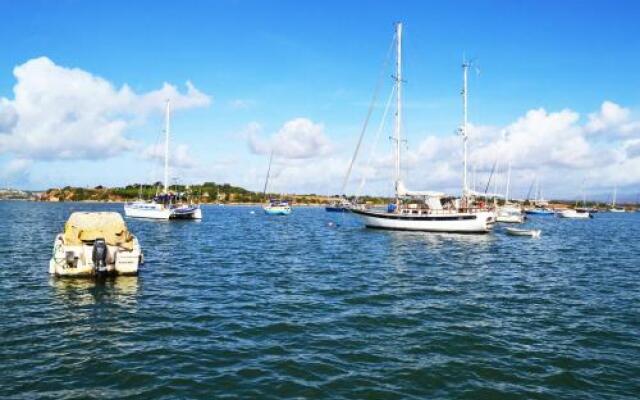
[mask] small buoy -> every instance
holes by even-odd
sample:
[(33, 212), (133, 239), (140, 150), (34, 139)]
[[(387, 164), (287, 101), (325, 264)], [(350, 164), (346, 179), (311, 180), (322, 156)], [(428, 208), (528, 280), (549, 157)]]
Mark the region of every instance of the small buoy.
[(335, 225), (335, 223), (333, 222), (328, 222), (327, 225), (329, 227), (334, 227)]
[(255, 214), (255, 211), (250, 211), (250, 214)]

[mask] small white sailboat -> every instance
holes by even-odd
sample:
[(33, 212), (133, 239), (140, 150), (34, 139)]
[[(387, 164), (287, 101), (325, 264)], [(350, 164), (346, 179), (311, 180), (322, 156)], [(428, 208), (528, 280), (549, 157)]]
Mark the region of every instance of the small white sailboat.
[(504, 229), (507, 234), (513, 236), (526, 236), (534, 238), (539, 238), (541, 235), (541, 230), (532, 230), (515, 228), (511, 227), (508, 227)]
[[(268, 215), (288, 215), (292, 213), (292, 208), (288, 200), (274, 199), (270, 198), (267, 203), (263, 207), (263, 211)], [(267, 193), (267, 189), (270, 176), (270, 172), (273, 158), (273, 151), (272, 151), (269, 159), (269, 163), (263, 192), (263, 196), (266, 197)]]
[(129, 232), (121, 215), (115, 212), (73, 212), (65, 224), (64, 231), (56, 236), (54, 243), (53, 254), (49, 264), (49, 273), (58, 276), (91, 276), (114, 275), (137, 275), (139, 266), (143, 261), (143, 254), (137, 238)]
[(586, 196), (583, 187), (583, 207), (578, 207), (577, 201), (575, 209), (567, 209), (562, 211), (558, 214), (560, 218), (575, 219), (589, 219), (594, 217), (588, 210), (586, 206)]
[(427, 191), (408, 191), (401, 179), (401, 152), (402, 142), (401, 137), (402, 115), (402, 23), (397, 23), (396, 28), (396, 73), (395, 77), (396, 113), (394, 140), (395, 146), (394, 152), (395, 168), (395, 203), (389, 205), (386, 210), (370, 210), (353, 208), (352, 212), (362, 218), (366, 227), (378, 229), (441, 232), (474, 233), (486, 233), (491, 230), (495, 221), (495, 215), (493, 211), (486, 209), (476, 209), (472, 207), (467, 185), (467, 74), (470, 64), (463, 62), (463, 91), (464, 123), (461, 129), (464, 147), (464, 179), (462, 199), (456, 199), (446, 196), (442, 193)]
[(615, 186), (614, 189), (612, 201), (611, 206), (609, 209), (609, 212), (619, 213), (623, 213), (627, 211), (624, 208), (616, 207), (617, 190), (617, 186)]
[(501, 206), (497, 208), (496, 217), (496, 222), (507, 223), (523, 223), (525, 218), (519, 205), (510, 202), (509, 197), (510, 182), (511, 174), (511, 163), (509, 159), (506, 184), (505, 197), (505, 203)]
[(126, 203), (124, 206), (125, 216), (135, 218), (158, 219), (164, 220), (173, 219), (202, 219), (202, 211), (199, 204), (195, 204), (186, 200), (185, 195), (171, 193), (169, 190), (169, 150), (170, 128), (170, 101), (167, 99), (166, 108), (165, 121), (164, 182), (163, 192), (159, 195), (155, 196), (153, 200), (148, 202), (141, 199), (131, 203)]

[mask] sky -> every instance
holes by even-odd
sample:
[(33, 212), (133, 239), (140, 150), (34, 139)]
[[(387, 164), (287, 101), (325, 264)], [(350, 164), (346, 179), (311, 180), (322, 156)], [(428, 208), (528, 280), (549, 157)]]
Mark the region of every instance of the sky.
[(633, 1), (480, 1), (440, 2), (408, 1), (133, 1), (0, 1), (0, 186), (36, 189), (67, 186), (123, 185), (162, 179), (161, 144), (166, 99), (172, 102), (171, 180), (188, 184), (209, 181), (238, 185), (258, 191), (263, 187), (270, 151), (275, 152), (270, 191), (329, 194), (341, 193), (342, 183), (379, 79), (382, 83), (346, 193), (392, 194), (392, 150), (393, 107), (384, 115), (393, 84), (393, 59), (387, 59), (394, 37), (394, 22), (403, 22), (403, 138), (403, 178), (410, 189), (459, 193), (462, 185), (462, 140), (455, 133), (461, 121), (461, 64), (463, 57), (474, 60), (469, 86), (470, 181), (479, 190), (485, 190), (492, 169), (496, 170), (491, 189), (505, 191), (507, 164), (512, 165), (511, 190), (513, 197), (526, 198), (535, 179), (547, 198), (609, 198), (617, 186), (619, 198), (635, 201), (640, 191), (640, 4)]

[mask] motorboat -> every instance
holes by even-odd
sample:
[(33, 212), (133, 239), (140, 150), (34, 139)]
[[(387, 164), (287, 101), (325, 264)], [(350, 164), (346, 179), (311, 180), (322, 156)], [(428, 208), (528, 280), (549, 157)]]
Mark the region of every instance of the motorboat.
[(525, 236), (535, 238), (539, 238), (541, 235), (541, 230), (522, 229), (510, 227), (508, 227), (504, 229), (507, 234), (513, 236)]
[(402, 149), (403, 145), (402, 134), (402, 89), (404, 81), (402, 75), (402, 23), (397, 23), (395, 35), (396, 49), (396, 71), (394, 76), (395, 84), (389, 99), (395, 94), (396, 101), (395, 124), (393, 141), (394, 145), (394, 166), (395, 174), (394, 178), (395, 200), (385, 209), (362, 209), (354, 208), (350, 211), (360, 217), (368, 228), (392, 230), (462, 233), (486, 233), (492, 230), (495, 220), (495, 214), (492, 209), (475, 206), (472, 199), (468, 194), (467, 179), (467, 81), (468, 69), (471, 63), (463, 62), (463, 92), (464, 115), (463, 124), (459, 130), (463, 140), (463, 154), (464, 162), (462, 199), (457, 199), (439, 192), (431, 191), (413, 191), (406, 188), (401, 178)]
[(49, 273), (58, 276), (94, 276), (117, 275), (134, 275), (138, 273), (139, 265), (143, 263), (143, 253), (137, 238), (130, 233), (121, 215), (115, 212), (73, 212), (65, 224), (63, 232), (57, 235), (54, 241), (53, 254), (49, 264)]

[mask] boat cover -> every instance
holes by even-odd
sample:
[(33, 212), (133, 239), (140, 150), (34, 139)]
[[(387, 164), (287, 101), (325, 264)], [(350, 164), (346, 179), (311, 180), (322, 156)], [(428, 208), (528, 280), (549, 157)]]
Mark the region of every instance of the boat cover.
[(93, 241), (99, 238), (103, 238), (108, 245), (118, 246), (129, 250), (133, 250), (133, 235), (129, 232), (121, 215), (116, 212), (73, 212), (65, 224), (64, 235), (64, 244), (78, 245), (88, 241)]

